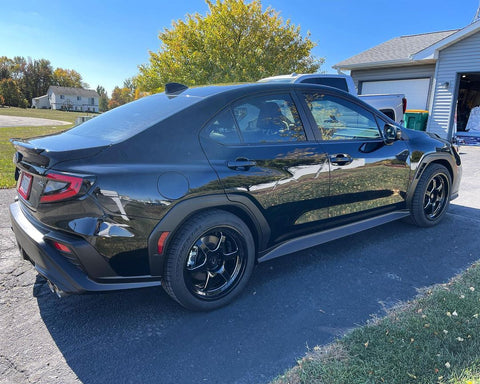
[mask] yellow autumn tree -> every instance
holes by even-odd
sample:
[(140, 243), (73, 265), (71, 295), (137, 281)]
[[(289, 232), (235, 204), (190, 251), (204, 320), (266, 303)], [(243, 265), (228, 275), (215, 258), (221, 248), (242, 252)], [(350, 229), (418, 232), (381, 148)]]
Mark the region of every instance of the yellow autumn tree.
[(135, 80), (136, 85), (143, 91), (158, 92), (162, 90), (165, 83), (173, 81), (191, 85), (255, 81), (263, 77), (294, 72), (317, 72), (324, 59), (312, 57), (311, 51), (316, 45), (310, 38), (309, 32), (304, 38), (300, 32), (300, 27), (292, 24), (290, 20), (284, 21), (277, 12), (270, 7), (263, 11), (260, 0), (255, 0), (249, 3), (244, 0), (232, 0), (216, 1), (206, 0), (209, 10), (205, 16), (198, 14), (187, 15), (185, 20), (176, 20), (170, 29), (165, 29), (159, 33), (160, 47), (159, 52), (150, 52), (149, 63), (139, 66), (139, 73)]

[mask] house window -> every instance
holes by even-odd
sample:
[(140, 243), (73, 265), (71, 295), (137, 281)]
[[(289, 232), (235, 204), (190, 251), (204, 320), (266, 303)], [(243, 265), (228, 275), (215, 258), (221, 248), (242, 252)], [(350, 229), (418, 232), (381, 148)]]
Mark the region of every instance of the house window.
[(94, 98), (90, 98), (90, 99), (89, 102), (90, 100), (90, 105), (94, 105)]
[(77, 96), (77, 101), (81, 101), (81, 97), (79, 96)]
[(60, 99), (65, 99), (65, 96), (64, 95), (60, 95)]

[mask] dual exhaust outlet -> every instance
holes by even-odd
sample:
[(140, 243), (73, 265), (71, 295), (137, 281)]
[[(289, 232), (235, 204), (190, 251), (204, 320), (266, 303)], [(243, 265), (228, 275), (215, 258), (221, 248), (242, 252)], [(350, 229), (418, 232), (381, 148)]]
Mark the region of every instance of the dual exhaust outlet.
[(47, 278), (47, 281), (50, 291), (55, 294), (59, 298), (65, 297), (67, 294), (67, 293), (60, 289), (53, 283), (49, 280)]

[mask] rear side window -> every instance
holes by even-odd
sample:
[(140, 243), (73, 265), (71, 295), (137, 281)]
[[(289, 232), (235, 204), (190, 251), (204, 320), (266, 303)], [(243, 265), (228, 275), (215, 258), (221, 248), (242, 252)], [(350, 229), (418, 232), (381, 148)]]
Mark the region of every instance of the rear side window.
[(202, 100), (202, 97), (187, 97), (183, 96), (169, 97), (163, 93), (143, 98), (119, 107), (95, 117), (65, 132), (65, 134), (96, 138), (102, 140), (112, 143), (120, 142), (129, 138), (139, 133), (157, 123), (194, 104)]
[(207, 125), (202, 131), (201, 135), (222, 144), (227, 145), (239, 144), (241, 140), (230, 108), (227, 108), (214, 117)]
[(277, 94), (252, 97), (244, 99), (234, 104), (232, 108), (234, 117), (239, 128), (244, 143), (269, 143), (295, 141), (305, 141), (306, 138), (302, 124), (297, 110), (290, 95), (286, 94)]

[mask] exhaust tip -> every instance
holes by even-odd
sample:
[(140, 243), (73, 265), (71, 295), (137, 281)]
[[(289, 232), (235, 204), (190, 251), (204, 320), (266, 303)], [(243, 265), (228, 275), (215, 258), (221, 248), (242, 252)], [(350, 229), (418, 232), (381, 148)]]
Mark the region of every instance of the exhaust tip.
[(48, 285), (51, 292), (55, 294), (59, 298), (65, 297), (67, 294), (67, 293), (61, 290), (54, 284), (49, 280), (47, 280)]

